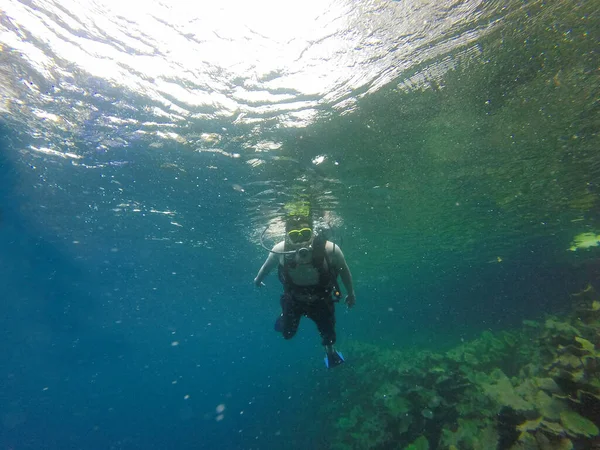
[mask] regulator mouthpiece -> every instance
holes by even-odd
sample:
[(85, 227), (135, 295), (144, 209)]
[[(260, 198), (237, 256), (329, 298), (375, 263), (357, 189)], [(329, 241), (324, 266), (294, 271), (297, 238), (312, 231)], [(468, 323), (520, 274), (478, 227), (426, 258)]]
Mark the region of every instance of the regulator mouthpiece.
[(304, 258), (307, 257), (310, 250), (307, 248), (303, 248), (305, 247), (298, 249), (297, 253), (300, 258)]

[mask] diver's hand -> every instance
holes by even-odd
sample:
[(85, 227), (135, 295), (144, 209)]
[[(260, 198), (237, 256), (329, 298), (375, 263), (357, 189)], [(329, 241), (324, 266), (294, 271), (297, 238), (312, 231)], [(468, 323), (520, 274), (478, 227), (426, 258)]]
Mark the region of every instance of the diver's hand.
[(348, 308), (352, 308), (355, 304), (356, 302), (356, 298), (354, 294), (350, 294), (346, 296), (345, 302), (348, 307)]
[(262, 281), (258, 281), (258, 280), (256, 277), (253, 282), (254, 286), (257, 287), (264, 287), (265, 285)]

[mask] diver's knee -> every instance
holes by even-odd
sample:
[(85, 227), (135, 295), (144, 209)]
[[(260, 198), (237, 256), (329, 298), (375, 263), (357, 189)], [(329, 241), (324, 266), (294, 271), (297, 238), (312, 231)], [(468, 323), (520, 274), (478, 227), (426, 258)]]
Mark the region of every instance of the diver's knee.
[(292, 330), (290, 331), (284, 331), (282, 334), (285, 340), (287, 340), (291, 339), (295, 336), (296, 332), (296, 330)]

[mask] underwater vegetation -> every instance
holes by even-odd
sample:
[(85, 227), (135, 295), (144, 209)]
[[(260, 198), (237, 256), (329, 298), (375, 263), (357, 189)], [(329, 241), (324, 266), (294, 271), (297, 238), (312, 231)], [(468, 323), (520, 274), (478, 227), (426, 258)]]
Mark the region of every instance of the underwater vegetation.
[(588, 248), (600, 246), (600, 235), (592, 232), (588, 232), (586, 233), (582, 233), (576, 236), (575, 237), (569, 250), (572, 251), (576, 251), (579, 249), (588, 249)]
[(600, 445), (600, 319), (600, 296), (590, 284), (585, 290), (571, 296), (570, 312), (562, 316), (548, 316), (539, 321), (525, 321), (520, 329), (493, 333), (487, 331), (475, 340), (464, 343), (444, 353), (388, 350), (364, 343), (352, 344), (348, 349), (354, 361), (346, 366), (346, 376), (335, 381), (341, 383), (341, 400), (329, 403), (327, 416), (337, 418), (329, 434), (332, 438), (331, 447), (339, 450), (354, 449), (399, 449), (416, 450), (437, 449), (460, 450), (538, 450), (590, 449)]

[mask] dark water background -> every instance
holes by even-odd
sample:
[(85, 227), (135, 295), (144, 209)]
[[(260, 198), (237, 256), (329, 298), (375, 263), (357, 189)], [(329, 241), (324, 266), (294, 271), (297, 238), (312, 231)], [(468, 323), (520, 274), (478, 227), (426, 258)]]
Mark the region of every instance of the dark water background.
[[(354, 311), (338, 306), (338, 347), (353, 339), (395, 348), (444, 349), (487, 330), (505, 329), (565, 309), (570, 294), (599, 279), (598, 248), (568, 252), (575, 234), (599, 231), (598, 76), (598, 8), (591, 3), (533, 2), (507, 8), (491, 3), (486, 20), (501, 20), (500, 26), (475, 41), (476, 53), (470, 42), (407, 68), (366, 96), (361, 88), (349, 95), (358, 105), (342, 113), (325, 103), (313, 124), (289, 128), (273, 126), (276, 116), (264, 117), (265, 127), (234, 123), (235, 117), (177, 121), (175, 141), (153, 137), (131, 138), (134, 125), (110, 128), (101, 118), (110, 115), (146, 121), (148, 100), (95, 79), (76, 78), (84, 90), (99, 92), (103, 98), (87, 98), (84, 93), (58, 94), (45, 110), (69, 118), (79, 100), (96, 108), (72, 128), (55, 129), (29, 112), (41, 104), (21, 90), (23, 80), (49, 85), (5, 44), (2, 55), (4, 88), (0, 145), (0, 284), (1, 288), (0, 449), (268, 448), (320, 448), (332, 418), (318, 414), (324, 403), (342, 400), (335, 383), (345, 370), (325, 371), (315, 325), (305, 320), (293, 341), (285, 342), (271, 330), (281, 289), (273, 274), (261, 292), (250, 283), (266, 256), (256, 238), (285, 201), (306, 193), (337, 219), (336, 235), (354, 274), (358, 303)], [(222, 133), (219, 149), (240, 158), (195, 150), (200, 132)], [(264, 140), (281, 143), (280, 151), (257, 153), (244, 144)], [(75, 160), (31, 151), (31, 145), (80, 155)], [(463, 27), (477, 29), (480, 18), (467, 16)], [(426, 79), (422, 87), (406, 88), (421, 75)], [(453, 68), (439, 75), (434, 69), (450, 62)], [(247, 163), (257, 156), (267, 162), (257, 166)], [(123, 143), (100, 148), (109, 138)], [(5, 16), (3, 30), (15, 25)], [(312, 163), (320, 155), (327, 156), (323, 164)], [(119, 94), (130, 108), (119, 108)]]

